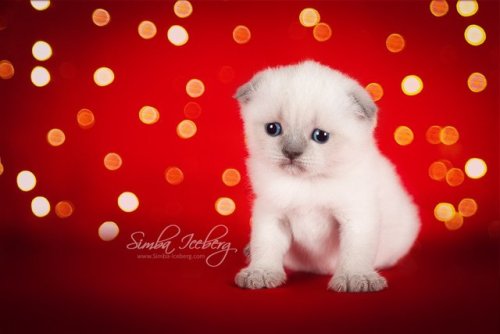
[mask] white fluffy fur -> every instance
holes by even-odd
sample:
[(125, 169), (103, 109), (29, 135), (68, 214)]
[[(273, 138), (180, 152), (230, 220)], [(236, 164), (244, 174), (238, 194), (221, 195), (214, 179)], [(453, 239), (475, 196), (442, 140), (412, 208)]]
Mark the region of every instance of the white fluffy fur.
[[(251, 81), (239, 89), (236, 97), (240, 102), (249, 154), (248, 163), (249, 175), (256, 198), (253, 207), (250, 264), (236, 275), (235, 281), (238, 286), (251, 289), (276, 287), (286, 281), (285, 268), (334, 275), (328, 288), (338, 291), (378, 291), (388, 286), (385, 279), (377, 273), (376, 269), (392, 266), (409, 251), (419, 231), (418, 211), (411, 198), (403, 188), (394, 167), (380, 152), (373, 137), (377, 116), (377, 108), (363, 88), (355, 81), (337, 71), (311, 60), (300, 64), (267, 69), (255, 75)], [(313, 141), (310, 136), (316, 127), (330, 133), (330, 139), (323, 145)], [(269, 136), (265, 129), (266, 123), (279, 122), (284, 132), (278, 137)], [(281, 153), (285, 144), (304, 152), (292, 162)]]

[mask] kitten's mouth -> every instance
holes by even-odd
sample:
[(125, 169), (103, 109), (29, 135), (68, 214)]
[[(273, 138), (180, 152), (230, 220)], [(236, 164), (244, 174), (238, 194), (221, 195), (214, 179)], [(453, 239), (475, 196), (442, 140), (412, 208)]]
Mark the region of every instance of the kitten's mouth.
[(280, 163), (280, 167), (287, 172), (293, 175), (301, 174), (302, 173), (306, 172), (306, 168), (299, 162), (295, 160), (292, 160), (288, 159), (286, 160), (285, 160)]

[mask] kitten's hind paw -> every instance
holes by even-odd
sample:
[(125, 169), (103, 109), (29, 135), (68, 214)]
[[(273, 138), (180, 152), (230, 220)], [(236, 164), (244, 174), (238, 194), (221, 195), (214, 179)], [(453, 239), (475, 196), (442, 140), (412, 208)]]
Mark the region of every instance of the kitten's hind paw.
[(249, 289), (275, 288), (283, 284), (286, 280), (286, 275), (284, 271), (277, 271), (262, 269), (255, 269), (245, 268), (238, 273), (235, 278), (235, 282), (239, 287)]
[(375, 272), (370, 272), (368, 273), (351, 273), (353, 274), (345, 273), (335, 274), (329, 283), (328, 288), (337, 292), (372, 292), (379, 291), (385, 289), (388, 285), (386, 279), (377, 273)]

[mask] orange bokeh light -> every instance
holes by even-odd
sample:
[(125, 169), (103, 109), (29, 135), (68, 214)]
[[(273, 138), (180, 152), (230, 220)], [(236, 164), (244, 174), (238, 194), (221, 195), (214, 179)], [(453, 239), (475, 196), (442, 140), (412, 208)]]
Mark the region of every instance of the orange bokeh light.
[(57, 203), (55, 207), (55, 211), (56, 215), (60, 218), (67, 218), (71, 216), (73, 214), (74, 210), (74, 206), (71, 202), (67, 201), (61, 201)]
[(174, 14), (180, 18), (186, 18), (188, 17), (192, 14), (193, 10), (192, 4), (188, 1), (182, 0), (178, 0), (174, 5)]
[(172, 185), (178, 185), (182, 183), (184, 179), (184, 174), (180, 168), (176, 167), (170, 167), (166, 169), (165, 174), (165, 178), (168, 183)]
[(447, 174), (448, 170), (448, 168), (444, 162), (440, 161), (436, 161), (431, 164), (429, 168), (428, 173), (430, 178), (437, 181), (441, 181), (444, 180)]
[(455, 127), (451, 126), (446, 126), (440, 130), (440, 140), (443, 144), (448, 145), (452, 145), (456, 143), (459, 139), (459, 133), (457, 129)]
[(95, 25), (99, 26), (100, 27), (106, 26), (110, 21), (111, 18), (109, 12), (104, 9), (99, 8), (94, 11), (92, 15), (92, 19)]
[(198, 118), (201, 114), (201, 106), (197, 103), (193, 101), (191, 101), (187, 103), (184, 108), (184, 114), (187, 118), (194, 119)]
[(449, 6), (446, 0), (432, 0), (430, 4), (430, 10), (433, 15), (437, 17), (441, 17), (447, 14), (449, 10)]
[(105, 168), (111, 171), (113, 171), (117, 170), (121, 167), (123, 162), (121, 156), (116, 153), (112, 152), (107, 154), (104, 158), (104, 164)]
[(0, 78), (7, 80), (13, 77), (15, 72), (14, 67), (10, 61), (6, 60), (1, 60), (0, 63)]
[(405, 45), (405, 41), (402, 35), (395, 33), (393, 33), (388, 36), (386, 40), (386, 46), (389, 51), (395, 53), (401, 52), (404, 49)]
[(224, 171), (222, 175), (222, 179), (224, 184), (231, 187), (239, 184), (241, 180), (241, 176), (238, 170), (231, 168), (229, 168)]
[(55, 147), (60, 146), (64, 143), (66, 138), (64, 133), (62, 130), (58, 129), (52, 129), (48, 132), (47, 136), (47, 140), (50, 145)]
[(463, 217), (470, 217), (474, 215), (477, 212), (478, 206), (475, 200), (471, 198), (465, 198), (460, 201), (460, 202), (458, 206), (458, 210)]
[(326, 23), (323, 22), (318, 24), (313, 28), (313, 35), (316, 40), (320, 42), (324, 42), (330, 39), (332, 35), (332, 30), (330, 26)]
[(233, 38), (236, 43), (241, 44), (245, 44), (249, 42), (251, 38), (251, 32), (249, 28), (243, 25), (239, 25), (234, 28), (233, 33)]
[(365, 88), (371, 96), (374, 102), (378, 101), (382, 98), (384, 93), (383, 89), (381, 85), (377, 83), (370, 83)]
[(177, 133), (179, 137), (184, 139), (188, 139), (192, 137), (196, 134), (197, 130), (197, 126), (196, 125), (193, 121), (189, 120), (183, 120), (178, 124), (177, 129)]
[(222, 197), (218, 199), (217, 200), (215, 204), (215, 208), (218, 213), (223, 216), (228, 216), (232, 214), (233, 214), (236, 209), (236, 205), (234, 201), (230, 198), (226, 197)]
[(461, 169), (457, 168), (450, 168), (446, 174), (446, 181), (450, 186), (455, 187), (461, 185), (464, 181), (465, 177), (464, 173)]
[(186, 85), (186, 92), (189, 96), (193, 98), (197, 98), (203, 95), (205, 91), (205, 86), (203, 82), (201, 80), (197, 79), (190, 79)]
[(452, 231), (457, 230), (463, 226), (463, 224), (464, 220), (462, 215), (458, 212), (456, 212), (454, 216), (451, 219), (444, 222), (447, 229)]
[(440, 136), (441, 128), (440, 126), (434, 125), (430, 127), (429, 127), (427, 131), (426, 132), (426, 140), (431, 144), (440, 144), (441, 142)]
[(83, 129), (88, 129), (92, 127), (95, 123), (95, 118), (93, 112), (88, 109), (83, 109), (79, 110), (77, 114), (77, 121), (79, 126)]
[(414, 139), (414, 135), (412, 130), (408, 127), (404, 126), (400, 126), (395, 130), (394, 134), (394, 138), (397, 143), (402, 146), (404, 146), (408, 145), (412, 143)]

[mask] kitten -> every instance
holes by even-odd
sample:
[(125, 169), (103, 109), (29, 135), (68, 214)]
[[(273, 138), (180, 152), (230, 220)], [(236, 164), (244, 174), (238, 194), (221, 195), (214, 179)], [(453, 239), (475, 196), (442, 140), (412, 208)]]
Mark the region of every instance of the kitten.
[(401, 184), (394, 167), (379, 151), (373, 135), (377, 120), (377, 108), (368, 93), (354, 80), (317, 62), (307, 61), (294, 65), (266, 69), (256, 74), (251, 81), (239, 88), (235, 96), (240, 103), (249, 154), (247, 166), (255, 198), (253, 205), (249, 265), (236, 275), (235, 281), (238, 286), (251, 289), (274, 288), (284, 283), (286, 279), (284, 268), (334, 275), (327, 286), (334, 291), (360, 292), (381, 290), (387, 287), (387, 281), (375, 270), (393, 265), (409, 251), (417, 236), (420, 225), (418, 211), (411, 198)]

